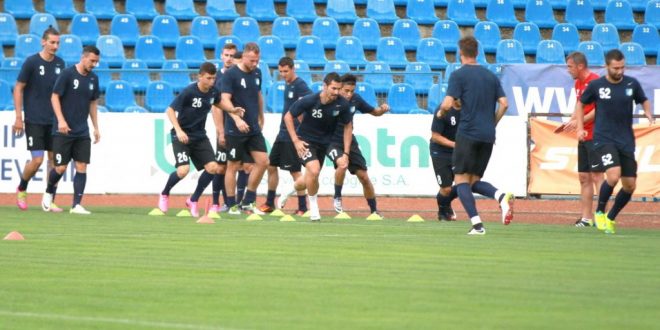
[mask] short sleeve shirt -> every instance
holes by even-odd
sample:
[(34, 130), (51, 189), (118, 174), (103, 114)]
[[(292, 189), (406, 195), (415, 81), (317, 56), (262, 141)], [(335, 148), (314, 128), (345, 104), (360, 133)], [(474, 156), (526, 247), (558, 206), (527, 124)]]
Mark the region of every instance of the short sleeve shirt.
[[(590, 73), (585, 80), (576, 79), (574, 87), (576, 91), (576, 95), (578, 100), (579, 100), (584, 91), (587, 87), (590, 82), (600, 77), (594, 72), (590, 72)], [(593, 134), (594, 120), (584, 124), (584, 128), (587, 132), (586, 141), (591, 141), (593, 138)], [(589, 104), (584, 104), (584, 115), (588, 114), (595, 109), (595, 103)]]
[(334, 101), (327, 104), (322, 104), (320, 97), (321, 92), (307, 95), (294, 103), (289, 110), (292, 116), (296, 117), (304, 113), (303, 119), (297, 130), (297, 134), (303, 141), (310, 142), (320, 145), (329, 145), (333, 134), (339, 124), (349, 124), (352, 118), (349, 108), (349, 104), (346, 99), (339, 97)]
[[(434, 115), (431, 128), (432, 132), (439, 134), (451, 141), (455, 141), (459, 122), (460, 120), (461, 113), (455, 109), (451, 108), (441, 119)], [(432, 140), (430, 142), (430, 151), (432, 157), (437, 157), (451, 159), (453, 152), (453, 148), (448, 147), (437, 143)]]
[(65, 63), (61, 58), (56, 56), (51, 62), (45, 60), (37, 53), (27, 58), (23, 64), (16, 80), (26, 84), (23, 93), (23, 108), (25, 115), (24, 119), (26, 123), (43, 125), (52, 125), (54, 118), (54, 114), (51, 101), (51, 97), (54, 85), (58, 77), (65, 68)]
[[(180, 92), (169, 106), (178, 114), (177, 119), (179, 124), (182, 129), (188, 136), (190, 140), (199, 140), (207, 137), (205, 127), (207, 118), (213, 104), (219, 106), (220, 98), (218, 90), (214, 87), (210, 88), (207, 92), (202, 92), (199, 88), (196, 82), (189, 85)], [(173, 139), (176, 139), (176, 132), (172, 128), (171, 133)]]
[[(356, 93), (352, 97), (349, 101), (349, 110), (351, 114), (351, 121), (357, 110), (361, 113), (365, 114), (373, 112), (375, 108), (366, 102), (360, 95)], [(339, 124), (333, 135), (332, 142), (339, 143), (343, 143), (344, 124)]]
[[(293, 103), (299, 99), (304, 96), (312, 93), (305, 81), (298, 76), (292, 83), (286, 84), (284, 92), (284, 99), (282, 115), (282, 120), (280, 126), (280, 130), (276, 139), (280, 141), (286, 141), (290, 142), (291, 140), (287, 130), (283, 119), (285, 114), (289, 111), (289, 109)], [(294, 122), (296, 129), (299, 125), (298, 119), (294, 117)]]
[[(91, 102), (99, 98), (99, 83), (97, 75), (91, 72), (86, 75), (80, 74), (75, 65), (62, 71), (55, 84), (53, 90), (53, 94), (58, 94), (63, 115), (68, 125), (71, 130), (68, 135), (74, 137), (82, 137), (89, 136), (88, 118), (90, 109)], [(53, 133), (56, 135), (62, 135), (57, 130), (57, 119), (53, 118)]]
[(258, 68), (250, 72), (243, 72), (237, 64), (227, 70), (223, 74), (221, 82), (221, 93), (227, 93), (232, 95), (231, 99), (232, 103), (235, 107), (242, 107), (245, 111), (243, 119), (250, 128), (250, 132), (244, 133), (239, 131), (233, 119), (227, 113), (225, 116), (225, 134), (232, 136), (246, 136), (259, 134), (261, 131), (258, 120), (259, 116), (259, 98), (261, 87), (261, 70)]

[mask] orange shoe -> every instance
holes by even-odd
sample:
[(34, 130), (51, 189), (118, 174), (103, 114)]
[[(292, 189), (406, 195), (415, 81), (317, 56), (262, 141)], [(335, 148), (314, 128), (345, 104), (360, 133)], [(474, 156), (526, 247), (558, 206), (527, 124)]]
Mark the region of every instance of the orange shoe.
[(274, 207), (267, 204), (262, 204), (258, 209), (263, 212), (266, 213), (270, 213), (274, 211)]

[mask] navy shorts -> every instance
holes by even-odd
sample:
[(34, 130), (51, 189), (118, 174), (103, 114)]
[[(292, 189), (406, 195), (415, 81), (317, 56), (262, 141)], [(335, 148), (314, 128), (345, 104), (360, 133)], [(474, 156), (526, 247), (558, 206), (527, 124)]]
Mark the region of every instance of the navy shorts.
[(191, 160), (196, 169), (199, 170), (203, 169), (206, 164), (215, 161), (215, 154), (208, 138), (199, 139), (199, 140), (190, 141), (186, 144), (181, 143), (178, 139), (174, 138), (172, 141), (172, 146), (175, 158), (175, 167), (186, 165), (188, 165)]
[(278, 141), (276, 140), (272, 147), (269, 157), (270, 166), (275, 166), (287, 171), (294, 172), (301, 172), (301, 163), (299, 158), (298, 158), (294, 144), (290, 141)]
[(251, 155), (251, 152), (267, 152), (265, 139), (261, 133), (260, 134), (245, 136), (234, 136), (226, 135), (226, 141), (227, 159), (230, 161), (241, 161), (244, 163), (254, 163), (254, 160)]
[(308, 151), (302, 156), (304, 157), (299, 157), (301, 164), (305, 165), (309, 162), (314, 161), (318, 161), (322, 168), (328, 146), (326, 145), (321, 145), (312, 143), (308, 143)]
[(53, 151), (53, 138), (52, 125), (48, 125), (36, 124), (25, 123), (25, 133), (27, 144), (27, 150), (32, 151), (44, 150), (49, 151)]
[(492, 154), (493, 144), (486, 142), (476, 141), (457, 135), (455, 143), (455, 147), (453, 155), (454, 173), (457, 174), (470, 174), (482, 177), (487, 167), (491, 154)]
[(604, 144), (596, 147), (595, 149), (595, 153), (600, 164), (602, 170), (606, 170), (613, 167), (621, 167), (621, 177), (637, 177), (637, 163), (634, 157), (634, 153), (630, 153), (619, 149), (613, 144)]
[(578, 172), (582, 173), (593, 172), (603, 172), (603, 170), (598, 159), (598, 157), (595, 153), (593, 143), (592, 141), (580, 141), (578, 144), (578, 153), (577, 162), (578, 166), (577, 168)]
[[(348, 169), (350, 173), (354, 175), (359, 170), (367, 171), (367, 165), (366, 160), (362, 154), (358, 144), (355, 138), (353, 137), (349, 153), (349, 162)], [(331, 145), (327, 152), (327, 156), (332, 160), (335, 165), (335, 169), (337, 167), (336, 163), (336, 159), (344, 153), (343, 145), (339, 144), (331, 144)]]
[(91, 153), (91, 140), (89, 136), (81, 137), (75, 137), (60, 135), (55, 135), (52, 137), (53, 143), (54, 162), (55, 166), (67, 165), (72, 160), (88, 164), (90, 163)]
[(452, 168), (452, 159), (447, 157), (432, 157), (432, 162), (435, 174), (436, 180), (438, 184), (441, 188), (450, 187), (452, 186), (454, 179), (454, 174)]

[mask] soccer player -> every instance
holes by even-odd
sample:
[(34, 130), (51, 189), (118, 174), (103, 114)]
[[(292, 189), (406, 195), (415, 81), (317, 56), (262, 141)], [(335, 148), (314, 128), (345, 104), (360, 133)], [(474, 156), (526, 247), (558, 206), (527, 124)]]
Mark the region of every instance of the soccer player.
[[(27, 148), (31, 153), (32, 158), (25, 166), (17, 190), (17, 205), (20, 210), (27, 210), (27, 187), (29, 182), (39, 169), (43, 161), (45, 150), (48, 154), (46, 174), (53, 168), (52, 135), (52, 126), (54, 119), (54, 114), (51, 102), (51, 95), (55, 81), (65, 67), (65, 63), (60, 57), (56, 56), (60, 41), (60, 34), (55, 28), (49, 27), (44, 31), (41, 42), (42, 50), (26, 59), (22, 66), (15, 85), (13, 95), (16, 117), (13, 127), (14, 134), (19, 136), (26, 132)], [(52, 202), (49, 209), (52, 212), (62, 212), (61, 208)], [(53, 196), (57, 188), (53, 187)]]
[[(355, 136), (351, 135), (351, 140), (350, 149), (348, 157), (348, 168), (339, 166), (335, 163), (335, 179), (333, 205), (336, 212), (339, 213), (343, 212), (342, 202), (341, 198), (343, 185), (347, 169), (352, 174), (357, 176), (363, 188), (363, 193), (372, 214), (382, 218), (378, 213), (375, 190), (368, 174), (366, 160), (362, 154)], [(355, 93), (357, 81), (356, 77), (351, 74), (344, 74), (341, 78), (342, 86), (339, 95), (349, 101), (349, 107), (351, 114), (351, 120), (356, 110), (362, 113), (367, 113), (373, 116), (380, 116), (389, 111), (389, 105), (385, 103), (375, 108), (366, 102), (360, 95)], [(339, 124), (332, 138), (332, 142), (327, 154), (329, 158), (335, 162), (337, 158), (344, 150), (343, 140), (344, 130), (344, 124)]]
[[(605, 171), (606, 178), (600, 188), (596, 212), (594, 216), (597, 228), (611, 234), (615, 233), (616, 217), (629, 201), (636, 187), (637, 164), (634, 157), (635, 145), (635, 140), (632, 128), (632, 116), (634, 109), (634, 103), (642, 105), (645, 114), (651, 125), (655, 122), (650, 108), (650, 104), (640, 84), (635, 78), (624, 75), (625, 59), (621, 51), (615, 49), (608, 52), (605, 56), (607, 75), (591, 82), (584, 91), (576, 105), (575, 114), (577, 121), (577, 138), (582, 141), (587, 137), (588, 133), (584, 128), (584, 110), (585, 104), (590, 104), (595, 102), (596, 106), (593, 138), (594, 148), (601, 166)], [(606, 207), (615, 187), (620, 179), (622, 187), (617, 194), (612, 207), (606, 215)]]
[[(476, 60), (478, 45), (477, 40), (470, 35), (459, 40), (459, 51), (462, 67), (451, 75), (446, 96), (436, 116), (445, 116), (452, 107), (454, 100), (460, 100), (461, 106), (461, 115), (456, 137), (453, 159), (454, 170), (457, 194), (473, 225), (467, 235), (485, 235), (486, 231), (477, 212), (473, 191), (485, 196), (494, 198), (499, 201), (502, 212), (502, 221), (505, 225), (510, 223), (513, 217), (513, 194), (501, 192), (490, 184), (481, 180), (489, 161), (495, 139), (495, 127), (508, 108), (507, 100), (499, 80), (492, 72), (478, 64)], [(497, 103), (499, 108), (495, 109)]]
[[(304, 96), (312, 93), (305, 81), (297, 76), (294, 67), (294, 61), (288, 57), (283, 57), (279, 60), (278, 67), (279, 73), (286, 83), (284, 93), (284, 100), (280, 130), (274, 142), (269, 156), (268, 177), (268, 190), (266, 203), (260, 206), (260, 210), (265, 213), (271, 213), (275, 208), (275, 199), (276, 191), (279, 181), (278, 167), (290, 173), (294, 181), (302, 175), (301, 170), (301, 165), (297, 155), (296, 150), (286, 128), (284, 117), (293, 103)], [(297, 215), (303, 215), (307, 210), (306, 197), (305, 190), (297, 191), (298, 204)], [(279, 200), (279, 208), (283, 207), (289, 194), (284, 193)], [(297, 130), (299, 123), (298, 118), (294, 118), (294, 125)]]
[(454, 178), (452, 159), (458, 126), (460, 119), (460, 102), (456, 99), (451, 109), (441, 117), (434, 116), (431, 129), (432, 133), (430, 141), (430, 154), (437, 182), (440, 188), (436, 196), (438, 208), (438, 220), (443, 221), (456, 221), (456, 216), (451, 206), (451, 201), (457, 197), (456, 189), (452, 189)]
[(90, 162), (91, 152), (91, 144), (88, 123), (88, 117), (90, 118), (93, 126), (94, 143), (99, 143), (100, 137), (97, 115), (97, 101), (99, 97), (99, 84), (97, 75), (91, 71), (98, 63), (100, 55), (99, 49), (94, 46), (85, 46), (79, 63), (62, 71), (56, 81), (51, 96), (51, 102), (55, 117), (53, 132), (53, 140), (54, 168), (50, 171), (47, 187), (42, 199), (42, 208), (46, 211), (51, 210), (55, 187), (65, 172), (69, 162), (73, 158), (76, 172), (73, 179), (74, 196), (70, 213), (86, 215), (91, 213), (80, 204), (85, 190), (87, 166)]
[[(342, 84), (340, 77), (336, 72), (330, 72), (324, 78), (322, 91), (308, 95), (297, 101), (290, 107), (289, 112), (285, 114), (284, 121), (301, 163), (305, 166), (306, 172), (295, 181), (294, 188), (298, 191), (307, 189), (309, 198), (310, 220), (319, 222), (321, 218), (317, 198), (319, 186), (319, 176), (323, 160), (330, 144), (333, 135), (339, 124), (345, 125), (344, 129), (343, 144), (344, 148), (340, 155), (336, 155), (336, 164), (340, 167), (347, 167), (352, 135), (352, 119), (348, 101), (339, 95)], [(297, 130), (295, 127), (294, 117), (304, 116)]]
[[(244, 45), (241, 62), (225, 72), (222, 79), (221, 102), (222, 110), (226, 111), (225, 122), (226, 146), (228, 153), (228, 164), (225, 179), (225, 186), (227, 193), (227, 203), (232, 214), (240, 214), (239, 206), (236, 200), (235, 192), (236, 184), (236, 173), (240, 166), (245, 154), (250, 154), (254, 160), (255, 164), (249, 176), (245, 196), (240, 204), (240, 208), (247, 212), (264, 213), (255, 208), (256, 190), (269, 163), (265, 140), (262, 131), (264, 120), (263, 108), (264, 104), (261, 92), (261, 71), (258, 67), (260, 49), (256, 43), (251, 42)], [(237, 109), (244, 110), (244, 116), (240, 117), (233, 113)]]

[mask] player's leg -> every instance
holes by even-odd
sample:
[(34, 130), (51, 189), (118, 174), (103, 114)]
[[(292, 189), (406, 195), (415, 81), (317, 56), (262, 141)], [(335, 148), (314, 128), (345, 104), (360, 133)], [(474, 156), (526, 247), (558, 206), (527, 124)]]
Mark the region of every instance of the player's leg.
[(275, 200), (277, 187), (279, 183), (279, 174), (278, 167), (282, 165), (280, 161), (280, 157), (282, 145), (282, 142), (276, 140), (271, 149), (269, 156), (269, 165), (267, 169), (268, 178), (267, 179), (267, 184), (268, 188), (267, 193), (266, 202), (259, 207), (260, 211), (267, 213), (272, 212), (275, 208)]
[(333, 162), (335, 170), (334, 184), (333, 207), (337, 213), (343, 212), (342, 197), (342, 191), (346, 173), (349, 167), (345, 166), (338, 166), (337, 160), (344, 154), (344, 149), (342, 145), (337, 143), (332, 143), (327, 151), (327, 157)]
[(438, 220), (453, 221), (457, 219), (451, 205), (451, 201), (457, 197), (456, 188), (452, 186), (454, 179), (454, 174), (452, 170), (452, 162), (450, 158), (438, 157), (432, 157), (432, 163), (436, 179), (440, 189), (436, 195), (436, 200), (438, 207)]
[[(319, 178), (321, 166), (320, 165), (320, 160), (316, 159), (306, 163), (305, 168), (306, 170), (304, 176), (305, 186), (308, 192), (310, 207), (310, 220), (315, 221), (320, 220), (320, 212), (318, 204), (317, 196), (319, 188)], [(301, 187), (296, 186), (296, 190), (300, 190)]]
[(575, 222), (575, 226), (580, 227), (588, 227), (593, 224), (592, 217), (592, 212), (593, 196), (594, 192), (593, 187), (593, 183), (591, 180), (591, 166), (588, 153), (587, 143), (582, 141), (578, 143), (577, 150), (577, 163), (578, 177), (580, 184), (580, 201), (581, 217)]
[(172, 139), (172, 149), (174, 156), (176, 170), (171, 173), (170, 174), (164, 188), (159, 196), (158, 207), (162, 212), (167, 212), (169, 208), (169, 197), (171, 189), (182, 179), (189, 173), (189, 162), (190, 152), (189, 147), (176, 139)]
[(53, 149), (55, 164), (54, 162), (55, 167), (49, 172), (46, 190), (42, 198), (42, 209), (49, 212), (52, 206), (53, 195), (57, 184), (65, 172), (68, 164), (71, 159), (74, 140), (74, 138), (67, 137), (58, 135), (53, 137)]
[(606, 233), (615, 234), (615, 220), (617, 216), (630, 200), (636, 188), (637, 164), (634, 158), (634, 154), (622, 153), (620, 151), (621, 173), (621, 180), (622, 186), (615, 198), (613, 205), (607, 215), (606, 222)]
[(263, 214), (256, 206), (256, 191), (262, 179), (265, 172), (269, 165), (269, 160), (265, 140), (262, 134), (251, 136), (246, 142), (247, 150), (254, 161), (253, 164), (254, 164), (249, 177), (244, 200), (241, 204), (251, 210), (250, 211)]
[[(46, 170), (46, 182), (48, 181), (48, 177), (50, 174), (51, 170), (55, 167), (54, 162), (54, 155), (52, 151), (52, 135), (50, 135), (48, 139), (47, 146), (47, 157), (48, 155)], [(53, 199), (51, 203), (50, 212), (60, 213), (64, 210), (54, 203), (55, 201), (57, 193), (57, 183), (53, 189), (52, 195)]]
[[(306, 191), (307, 190), (304, 189), (300, 190), (296, 190), (296, 194), (298, 202), (298, 207), (296, 211), (297, 216), (298, 215), (303, 215), (308, 210), (307, 203), (307, 196)], [(303, 176), (302, 172), (299, 170), (295, 172), (291, 172), (291, 175), (294, 181), (294, 182), (300, 178), (304, 177)]]
[(597, 228), (601, 230), (606, 230), (607, 218), (605, 213), (607, 209), (607, 204), (611, 196), (616, 185), (621, 177), (621, 163), (619, 157), (619, 153), (615, 146), (607, 144), (609, 145), (601, 145), (598, 150), (600, 164), (605, 171), (605, 179), (599, 190), (596, 212), (594, 216)]
[(212, 183), (212, 206), (211, 210), (215, 212), (219, 212), (223, 211), (220, 205), (219, 201), (219, 197), (222, 192), (224, 201), (226, 202), (226, 193), (224, 187), (225, 176), (227, 164), (227, 154), (225, 148), (219, 144), (216, 144), (216, 161), (218, 165), (216, 173), (213, 178)]
[(90, 162), (91, 156), (91, 141), (89, 137), (83, 138), (76, 138), (72, 150), (72, 157), (75, 162), (76, 172), (73, 178), (73, 198), (72, 207), (69, 213), (76, 214), (81, 214), (86, 215), (92, 213), (88, 211), (81, 205), (86, 185), (87, 177), (87, 166)]
[(486, 233), (483, 227), (482, 221), (477, 211), (475, 198), (473, 197), (471, 186), (481, 174), (476, 172), (483, 166), (477, 163), (477, 158), (479, 158), (480, 147), (478, 142), (462, 137), (459, 135), (456, 140), (455, 149), (453, 155), (453, 159), (456, 187), (457, 195), (470, 219), (473, 228), (467, 233), (470, 235), (482, 235)]
[(190, 157), (197, 170), (203, 170), (198, 179), (198, 182), (194, 192), (186, 202), (186, 204), (189, 208), (191, 213), (194, 217), (199, 217), (199, 212), (198, 201), (204, 191), (212, 181), (218, 169), (218, 164), (216, 161), (214, 152), (209, 140), (207, 139), (203, 139), (195, 142), (189, 142), (190, 153)]
[(45, 132), (46, 125), (39, 125), (25, 124), (25, 135), (27, 142), (27, 148), (31, 155), (31, 160), (24, 166), (19, 184), (16, 190), (17, 194), (17, 207), (22, 210), (27, 210), (27, 192), (26, 192), (29, 182), (39, 169), (43, 161), (46, 148), (46, 134), (51, 134), (51, 132)]
[(241, 214), (238, 205), (237, 207), (236, 193), (237, 179), (236, 175), (241, 168), (243, 155), (242, 138), (234, 136), (226, 136), (227, 166), (225, 176), (225, 190), (227, 194), (225, 201), (229, 209), (229, 214)]

